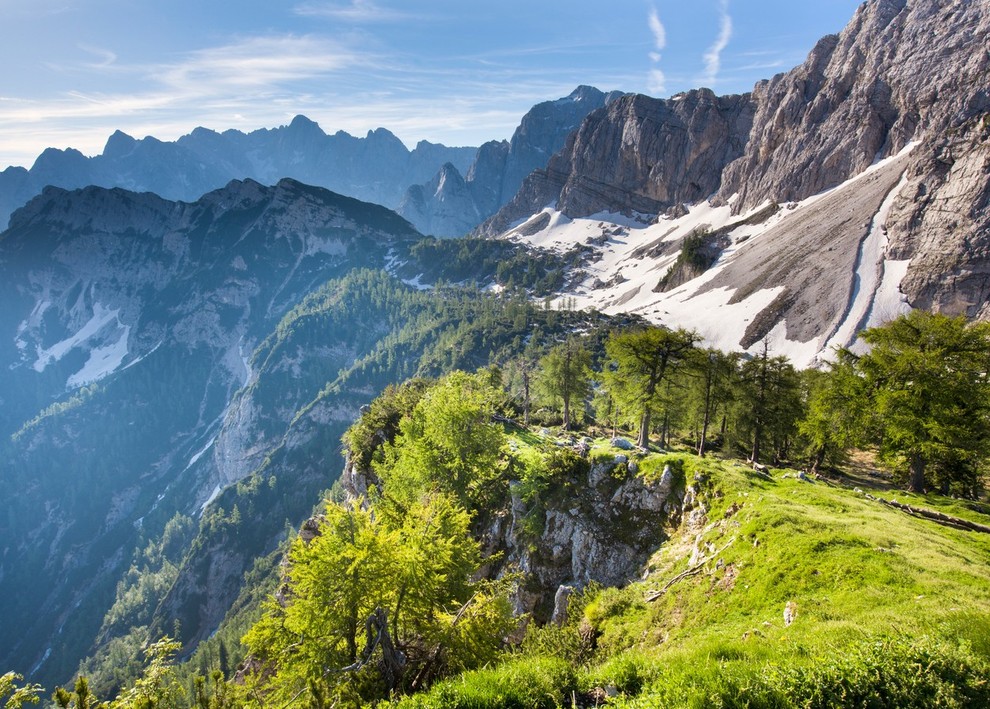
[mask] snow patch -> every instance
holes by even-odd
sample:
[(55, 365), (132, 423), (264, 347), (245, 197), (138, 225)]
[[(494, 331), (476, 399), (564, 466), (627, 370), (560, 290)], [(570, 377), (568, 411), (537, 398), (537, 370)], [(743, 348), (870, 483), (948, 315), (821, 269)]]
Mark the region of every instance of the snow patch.
[(164, 342), (164, 339), (158, 343), (149, 351), (144, 355), (138, 357), (130, 362), (121, 369), (125, 370), (134, 366), (139, 363), (159, 349)]
[(199, 512), (200, 517), (205, 511), (206, 507), (218, 497), (221, 491), (221, 486), (217, 484), (209, 496), (200, 507)]
[(89, 354), (89, 358), (83, 368), (68, 378), (67, 383), (67, 388), (75, 388), (98, 380), (112, 373), (118, 369), (128, 354), (128, 339), (130, 331), (130, 326), (124, 326), (117, 341), (104, 346), (92, 349)]
[(205, 446), (191, 457), (184, 471), (192, 467), (213, 445), (216, 440), (216, 435), (207, 442)]
[(873, 219), (868, 233), (861, 242), (857, 257), (853, 289), (844, 319), (823, 347), (823, 355), (827, 357), (838, 347), (849, 347), (870, 320), (876, 307), (877, 295), (885, 274), (885, 255), (888, 244), (886, 224), (891, 209), (902, 188), (907, 184), (906, 172), (899, 182), (885, 198)]
[(906, 297), (900, 289), (900, 285), (907, 274), (910, 260), (896, 260), (888, 259), (883, 262), (881, 283), (877, 289), (869, 319), (866, 324), (868, 328), (882, 325), (911, 310)]
[(119, 323), (119, 309), (109, 310), (99, 303), (95, 303), (93, 310), (93, 314), (89, 321), (75, 334), (57, 343), (46, 349), (37, 348), (37, 359), (33, 366), (36, 372), (43, 372), (50, 362), (58, 361), (74, 348), (96, 335), (106, 326), (115, 320)]

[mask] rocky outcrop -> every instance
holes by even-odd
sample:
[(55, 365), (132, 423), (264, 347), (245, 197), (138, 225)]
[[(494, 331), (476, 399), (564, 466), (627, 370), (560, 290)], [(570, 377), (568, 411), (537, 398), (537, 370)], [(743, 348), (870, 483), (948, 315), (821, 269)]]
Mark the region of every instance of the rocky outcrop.
[[(511, 483), (508, 505), (483, 515), (484, 527), (478, 530), (484, 555), (498, 560), (482, 570), (489, 575), (520, 571), (525, 575), (515, 592), (514, 600), (517, 614), (530, 614), (540, 622), (548, 622), (561, 603), (557, 591), (562, 585), (580, 589), (593, 582), (621, 587), (638, 576), (651, 554), (663, 543), (670, 528), (679, 523), (685, 497), (684, 479), (667, 467), (659, 479), (650, 481), (636, 474), (636, 464), (623, 455), (592, 463), (582, 460), (565, 479), (553, 481), (558, 493), (538, 503), (528, 503), (520, 497), (517, 483)], [(365, 499), (368, 489), (378, 484), (376, 478), (349, 459), (341, 476), (342, 485), (352, 498)], [(534, 527), (534, 518), (541, 522)]]
[[(604, 93), (590, 86), (580, 86), (567, 97), (537, 104), (522, 119), (510, 141), (492, 141), (482, 145), (464, 180), (459, 173), (455, 177), (447, 166), (429, 184), (410, 187), (397, 211), (423, 232), (442, 237), (461, 236), (493, 214), (516, 194), (529, 174), (546, 166), (551, 156), (563, 147), (568, 137), (588, 114), (618, 98), (619, 92)], [(451, 211), (451, 205), (460, 205), (460, 212)]]
[(901, 288), (912, 307), (990, 318), (990, 294), (990, 149), (987, 132), (990, 113), (990, 53), (982, 39), (990, 35), (990, 11), (986, 3), (955, 0), (874, 0), (863, 4), (841, 34), (822, 39), (802, 66), (758, 85), (753, 94), (758, 108), (746, 153), (726, 169), (718, 199), (724, 201), (737, 194), (734, 209), (744, 210), (767, 200), (799, 200), (836, 186), (864, 171), (877, 160), (895, 155), (913, 141), (917, 144), (906, 167), (907, 185), (899, 192), (886, 224), (889, 258), (912, 260)]
[(551, 204), (569, 217), (581, 217), (604, 211), (610, 212), (655, 214), (683, 203), (695, 203), (709, 197), (720, 187), (722, 168), (742, 154), (752, 125), (754, 106), (750, 95), (717, 97), (708, 89), (698, 89), (666, 100), (637, 95), (624, 96), (588, 116), (561, 151), (553, 156), (546, 168), (530, 175), (514, 199), (477, 230), (483, 235), (495, 235)]
[(414, 224), (421, 233), (442, 236), (454, 236), (466, 234), (480, 221), (478, 210), (468, 185), (454, 166), (447, 162), (433, 180), (423, 185), (417, 185), (410, 187), (399, 206), (397, 211)]
[(879, 158), (894, 156), (913, 140), (939, 142), (973, 118), (990, 110), (990, 54), (981, 39), (990, 34), (990, 14), (985, 3), (960, 0), (874, 0), (862, 4), (841, 34), (822, 38), (801, 66), (757, 85), (753, 93), (758, 108), (745, 154), (725, 170), (719, 197), (725, 199), (737, 193), (737, 212), (755, 206), (769, 198), (779, 202), (799, 200), (835, 186), (862, 172)]
[(585, 478), (564, 483), (573, 494), (549, 505), (543, 510), (544, 522), (538, 536), (527, 536), (523, 519), (534, 513), (514, 493), (510, 509), (511, 524), (493, 526), (489, 536), (505, 535), (502, 543), (507, 550), (505, 569), (520, 569), (526, 576), (515, 594), (517, 613), (530, 613), (541, 623), (550, 620), (555, 609), (557, 589), (564, 585), (583, 587), (593, 582), (611, 586), (621, 586), (638, 577), (649, 557), (666, 539), (665, 531), (679, 522), (684, 496), (684, 485), (668, 467), (659, 480), (650, 483), (629, 470), (632, 465), (620, 457), (615, 460), (592, 463)]

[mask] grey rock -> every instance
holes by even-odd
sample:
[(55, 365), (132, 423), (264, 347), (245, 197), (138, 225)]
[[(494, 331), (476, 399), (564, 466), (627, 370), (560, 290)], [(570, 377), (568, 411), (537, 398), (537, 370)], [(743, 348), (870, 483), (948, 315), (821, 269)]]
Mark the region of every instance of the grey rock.
[[(429, 184), (410, 187), (397, 210), (421, 231), (441, 237), (461, 236), (492, 215), (517, 194), (525, 178), (535, 170), (544, 168), (551, 157), (564, 146), (566, 140), (588, 114), (621, 96), (618, 92), (606, 93), (589, 86), (579, 86), (567, 97), (538, 104), (525, 114), (510, 141), (492, 141), (482, 146), (463, 180), (458, 183), (451, 181), (444, 182), (439, 174)], [(458, 212), (450, 208), (451, 204), (458, 204)]]
[(478, 229), (479, 234), (496, 235), (505, 232), (512, 224), (552, 204), (569, 217), (585, 216), (602, 211), (633, 213), (658, 213), (684, 202), (693, 203), (707, 198), (719, 188), (722, 168), (742, 154), (752, 123), (754, 105), (749, 95), (718, 97), (708, 89), (699, 89), (665, 100), (639, 95), (627, 95), (590, 114), (546, 167), (531, 174), (513, 200)]

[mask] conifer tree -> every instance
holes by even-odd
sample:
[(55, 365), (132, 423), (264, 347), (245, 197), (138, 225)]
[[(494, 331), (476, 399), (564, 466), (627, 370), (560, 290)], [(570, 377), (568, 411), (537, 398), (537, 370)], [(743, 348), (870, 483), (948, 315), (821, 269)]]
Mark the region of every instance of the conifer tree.
[(644, 449), (648, 447), (653, 416), (664, 407), (665, 384), (685, 362), (688, 355), (700, 339), (696, 332), (681, 329), (673, 330), (657, 327), (650, 327), (645, 329), (628, 331), (613, 335), (606, 344), (606, 351), (610, 364), (605, 371), (606, 383), (614, 398), (625, 411), (636, 412), (639, 418), (639, 433), (637, 444)]
[(935, 468), (945, 489), (955, 483), (963, 483), (970, 495), (975, 482), (974, 470), (990, 447), (990, 326), (982, 324), (971, 325), (963, 318), (917, 311), (912, 311), (884, 325), (864, 331), (860, 337), (872, 347), (869, 352), (859, 357), (852, 356), (856, 371), (863, 379), (864, 409), (868, 411), (870, 428), (884, 458), (904, 461), (909, 472), (909, 490), (920, 492), (929, 488), (929, 469)]
[(588, 397), (590, 393), (591, 371), (591, 357), (589, 352), (576, 338), (570, 338), (564, 343), (556, 346), (540, 360), (536, 380), (537, 386), (543, 397), (561, 405), (562, 425), (563, 430), (570, 430), (573, 423), (572, 406)]

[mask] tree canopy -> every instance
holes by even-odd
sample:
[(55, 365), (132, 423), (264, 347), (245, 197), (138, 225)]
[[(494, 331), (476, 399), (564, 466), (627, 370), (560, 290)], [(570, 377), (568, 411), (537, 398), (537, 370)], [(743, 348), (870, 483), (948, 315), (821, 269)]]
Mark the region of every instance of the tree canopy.
[(871, 347), (868, 353), (852, 358), (854, 370), (862, 378), (866, 429), (878, 443), (881, 455), (886, 459), (906, 464), (909, 471), (909, 488), (914, 491), (923, 491), (929, 487), (929, 473), (934, 470), (939, 484), (946, 488), (954, 482), (973, 481), (976, 467), (987, 454), (990, 443), (990, 382), (987, 375), (990, 362), (990, 325), (968, 324), (965, 318), (913, 311), (884, 325), (864, 331), (861, 336)]

